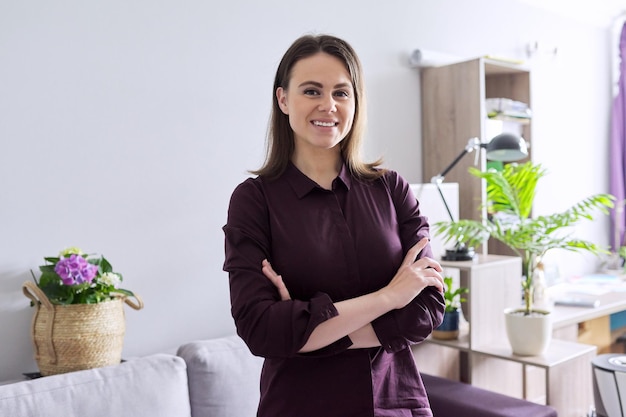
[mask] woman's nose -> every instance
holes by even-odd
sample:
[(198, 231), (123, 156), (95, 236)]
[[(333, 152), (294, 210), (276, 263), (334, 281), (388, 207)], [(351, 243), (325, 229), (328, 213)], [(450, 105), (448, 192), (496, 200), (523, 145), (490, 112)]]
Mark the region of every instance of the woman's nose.
[(319, 111), (324, 112), (335, 112), (336, 110), (336, 101), (335, 101), (333, 96), (331, 95), (327, 95), (322, 98), (320, 103), (318, 107)]

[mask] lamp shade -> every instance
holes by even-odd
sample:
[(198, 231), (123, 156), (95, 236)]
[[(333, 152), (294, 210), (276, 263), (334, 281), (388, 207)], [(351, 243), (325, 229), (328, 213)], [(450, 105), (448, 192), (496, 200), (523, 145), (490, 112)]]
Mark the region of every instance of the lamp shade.
[(494, 137), (486, 146), (486, 156), (488, 160), (507, 162), (515, 161), (523, 159), (528, 156), (527, 142), (522, 137), (509, 133), (503, 133)]

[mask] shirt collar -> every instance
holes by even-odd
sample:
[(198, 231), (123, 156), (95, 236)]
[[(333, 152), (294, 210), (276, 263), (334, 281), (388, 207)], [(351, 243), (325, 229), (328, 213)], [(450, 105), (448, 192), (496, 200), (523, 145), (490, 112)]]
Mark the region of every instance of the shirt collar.
[(350, 190), (352, 183), (352, 177), (348, 168), (344, 161), (342, 165), (338, 178), (343, 182), (348, 190)]
[[(294, 191), (299, 199), (304, 197), (314, 189), (319, 188), (318, 184), (305, 175), (290, 161), (283, 175)], [(344, 161), (337, 178), (345, 185), (348, 190), (351, 188), (352, 182), (352, 177)]]

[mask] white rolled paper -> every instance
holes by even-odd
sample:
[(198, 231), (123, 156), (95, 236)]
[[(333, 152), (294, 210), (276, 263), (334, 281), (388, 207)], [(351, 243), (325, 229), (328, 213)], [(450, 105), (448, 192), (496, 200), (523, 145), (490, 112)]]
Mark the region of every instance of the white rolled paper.
[(416, 67), (427, 67), (438, 66), (460, 61), (461, 59), (455, 56), (443, 53), (421, 49), (415, 49), (412, 53), (409, 59), (410, 65)]

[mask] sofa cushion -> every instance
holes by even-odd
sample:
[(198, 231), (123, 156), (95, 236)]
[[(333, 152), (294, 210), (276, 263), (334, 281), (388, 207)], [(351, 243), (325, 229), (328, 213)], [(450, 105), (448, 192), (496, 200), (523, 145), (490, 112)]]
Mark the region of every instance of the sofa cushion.
[(255, 417), (260, 396), (259, 389), (260, 376), (263, 359), (252, 355), (245, 343), (237, 335), (227, 337), (187, 343), (179, 348), (177, 354), (183, 358), (187, 364), (187, 370), (189, 383), (192, 417)]
[(56, 375), (0, 386), (0, 415), (15, 417), (82, 417), (117, 416), (150, 417), (185, 417), (191, 415), (187, 382), (186, 367), (182, 359), (172, 355), (160, 354), (131, 360), (119, 365)]

